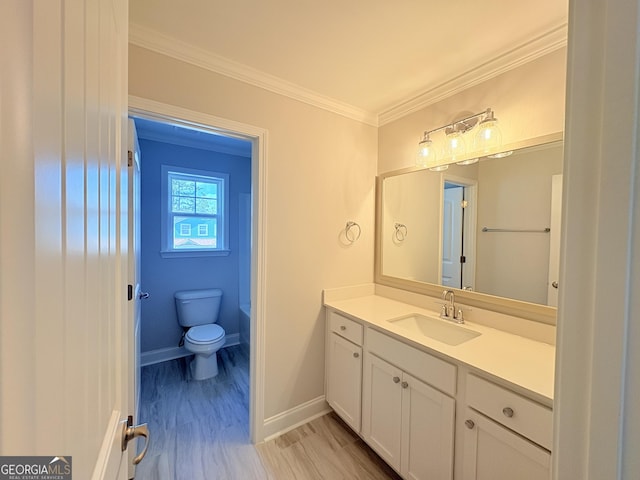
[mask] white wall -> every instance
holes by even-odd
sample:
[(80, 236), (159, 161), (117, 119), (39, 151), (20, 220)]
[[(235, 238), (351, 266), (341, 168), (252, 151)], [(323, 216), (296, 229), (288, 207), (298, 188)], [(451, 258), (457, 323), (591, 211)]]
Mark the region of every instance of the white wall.
[[(377, 141), (376, 128), (346, 118), (135, 46), (130, 46), (129, 94), (268, 129), (267, 161), (266, 308), (265, 317), (266, 341), (265, 364), (265, 418), (271, 417), (324, 395), (324, 313), (321, 302), (321, 289), (373, 281), (374, 179), (376, 173)], [(349, 219), (358, 222), (363, 230), (360, 239), (351, 246), (345, 246), (339, 237)]]
[(565, 83), (566, 73), (566, 49), (561, 49), (434, 104), (412, 114), (382, 126), (379, 130), (379, 149), (378, 174), (414, 165), (418, 144), (424, 131), (438, 127), (460, 118), (462, 114), (472, 114), (480, 112), (489, 107), (493, 108), (499, 121), (503, 136), (503, 144), (515, 143), (548, 134), (561, 132), (564, 128)]
[[(441, 189), (442, 181), (441, 174), (426, 170), (385, 178), (383, 187), (384, 205), (382, 228), (383, 262), (382, 271), (384, 275), (434, 283), (438, 283), (440, 239), (441, 205)], [(397, 237), (394, 226), (397, 222), (406, 226), (406, 234), (401, 242)], [(405, 230), (398, 233), (401, 239)]]

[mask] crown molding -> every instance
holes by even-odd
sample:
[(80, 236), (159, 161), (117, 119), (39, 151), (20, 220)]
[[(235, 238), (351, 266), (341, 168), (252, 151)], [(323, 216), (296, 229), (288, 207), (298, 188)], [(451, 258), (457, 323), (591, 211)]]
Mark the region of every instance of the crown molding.
[(243, 82), (373, 126), (381, 126), (396, 120), (536, 59), (561, 48), (567, 45), (567, 23), (562, 24), (461, 74), (414, 97), (403, 100), (379, 113), (373, 113), (319, 94), (295, 84), (186, 43), (132, 22), (129, 27), (129, 43), (191, 64)]
[(214, 72), (308, 104), (377, 127), (377, 114), (367, 111), (322, 95), (277, 77), (239, 63), (134, 23), (129, 24), (129, 43), (191, 64)]
[(532, 61), (567, 45), (567, 36), (568, 32), (567, 23), (564, 23), (504, 53), (493, 58), (488, 61), (410, 99), (399, 103), (394, 106), (379, 113), (378, 118), (378, 125), (382, 126), (463, 91), (471, 87)]

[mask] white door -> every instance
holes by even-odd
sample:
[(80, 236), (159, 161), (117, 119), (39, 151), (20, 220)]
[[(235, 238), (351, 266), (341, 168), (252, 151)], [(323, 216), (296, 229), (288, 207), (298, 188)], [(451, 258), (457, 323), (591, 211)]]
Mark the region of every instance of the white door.
[(550, 234), (549, 239), (550, 243), (549, 252), (549, 265), (548, 284), (547, 305), (557, 307), (558, 300), (560, 253), (560, 237), (562, 204), (562, 174), (552, 176), (551, 208), (550, 229)]
[(465, 416), (465, 425), (463, 461), (463, 479), (468, 480), (549, 480), (551, 476), (551, 456), (550, 452), (477, 413), (467, 408)]
[[(141, 291), (140, 284), (140, 201), (140, 163), (141, 155), (134, 120), (128, 119), (128, 226), (129, 230), (128, 241), (128, 264), (129, 280), (128, 289), (129, 311), (129, 334), (133, 339), (129, 347), (129, 363), (131, 367), (129, 371), (129, 411), (133, 418), (133, 424), (139, 424), (138, 408), (140, 401), (140, 334), (141, 300), (148, 297), (147, 293)], [(137, 449), (133, 446), (128, 449), (129, 455), (129, 464), (128, 471), (129, 478), (135, 478), (135, 467), (133, 460), (137, 453)]]
[(332, 407), (355, 432), (360, 433), (361, 417), (361, 404), (362, 356), (362, 348), (333, 333), (329, 333), (329, 348), (327, 394), (327, 401)]
[(415, 378), (405, 372), (402, 378), (403, 395), (402, 418), (402, 451), (401, 473), (405, 478), (415, 480), (451, 480), (453, 476), (455, 400)]
[(462, 274), (462, 265), (461, 261), (462, 251), (462, 236), (463, 210), (462, 206), (464, 191), (464, 187), (460, 186), (453, 187), (444, 189), (443, 214), (442, 257), (442, 285), (455, 288), (461, 288)]
[(367, 354), (365, 360), (363, 391), (363, 434), (366, 441), (388, 464), (398, 471), (400, 470), (402, 389), (400, 385), (402, 374), (401, 370), (372, 354)]
[(2, 131), (3, 169), (0, 178), (1, 332), (3, 357), (13, 361), (0, 363), (2, 383), (0, 407), (0, 454), (70, 456), (73, 478), (127, 479), (126, 456), (122, 448), (124, 424), (129, 413), (129, 344), (127, 293), (127, 172), (126, 168), (127, 56), (127, 0), (7, 0), (0, 3), (1, 36), (4, 44), (2, 76)]

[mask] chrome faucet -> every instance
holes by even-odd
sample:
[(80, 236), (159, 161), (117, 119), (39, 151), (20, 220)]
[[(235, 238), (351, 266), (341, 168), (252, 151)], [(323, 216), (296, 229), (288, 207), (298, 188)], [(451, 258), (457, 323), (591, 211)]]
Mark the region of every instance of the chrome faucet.
[(464, 323), (463, 314), (462, 309), (456, 307), (455, 300), (455, 295), (454, 291), (450, 290), (445, 290), (442, 295), (442, 299), (446, 302), (448, 297), (449, 301), (449, 305), (443, 303), (440, 317), (443, 319), (450, 320), (456, 323), (460, 324)]

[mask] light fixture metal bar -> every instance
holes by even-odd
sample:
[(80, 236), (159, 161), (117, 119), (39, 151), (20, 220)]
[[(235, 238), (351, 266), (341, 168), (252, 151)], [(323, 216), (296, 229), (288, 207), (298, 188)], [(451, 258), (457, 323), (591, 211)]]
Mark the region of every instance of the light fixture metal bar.
[(423, 137), (427, 137), (432, 133), (448, 128), (454, 128), (455, 125), (462, 124), (474, 118), (480, 117), (484, 115), (489, 115), (492, 110), (491, 108), (487, 108), (487, 109), (479, 113), (474, 114), (466, 117), (444, 125), (434, 129), (424, 131)]

